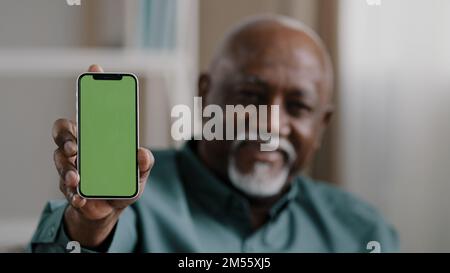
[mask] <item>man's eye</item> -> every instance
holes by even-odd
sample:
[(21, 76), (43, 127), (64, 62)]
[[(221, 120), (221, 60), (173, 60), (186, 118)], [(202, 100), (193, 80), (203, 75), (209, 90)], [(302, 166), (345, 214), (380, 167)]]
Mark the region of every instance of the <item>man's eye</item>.
[(290, 102), (292, 103), (288, 103), (288, 109), (291, 114), (296, 115), (304, 114), (312, 112), (312, 108), (307, 105), (303, 103), (295, 102)]

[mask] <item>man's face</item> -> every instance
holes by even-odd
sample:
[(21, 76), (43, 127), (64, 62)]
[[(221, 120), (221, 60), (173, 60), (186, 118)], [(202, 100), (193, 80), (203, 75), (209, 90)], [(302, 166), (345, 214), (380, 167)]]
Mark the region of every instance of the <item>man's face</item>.
[(210, 89), (206, 97), (206, 103), (218, 104), (225, 109), (225, 105), (279, 105), (279, 119), (273, 122), (269, 119), (263, 125), (260, 120), (258, 126), (264, 126), (270, 131), (278, 133), (280, 138), (279, 148), (274, 151), (262, 151), (259, 141), (213, 141), (204, 144), (211, 155), (209, 165), (219, 173), (225, 173), (231, 183), (246, 194), (263, 197), (277, 194), (286, 184), (289, 177), (304, 168), (320, 144), (321, 135), (330, 113), (326, 107), (328, 102), (325, 93), (324, 76), (323, 67), (317, 53), (309, 47), (294, 46), (277, 43), (279, 44), (259, 49), (251, 53), (242, 54), (226, 60), (210, 79)]

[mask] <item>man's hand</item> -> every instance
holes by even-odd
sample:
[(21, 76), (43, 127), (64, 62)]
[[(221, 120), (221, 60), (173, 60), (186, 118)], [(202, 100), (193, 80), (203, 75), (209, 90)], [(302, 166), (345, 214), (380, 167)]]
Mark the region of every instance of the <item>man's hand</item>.
[[(139, 148), (138, 153), (138, 163), (140, 176), (139, 183), (139, 193), (135, 198), (128, 200), (88, 200), (78, 195), (77, 188), (79, 181), (79, 175), (76, 167), (77, 147), (77, 126), (75, 122), (65, 119), (59, 119), (55, 121), (52, 131), (52, 135), (55, 142), (58, 147), (54, 153), (54, 160), (56, 168), (60, 176), (59, 188), (66, 198), (70, 205), (65, 211), (64, 220), (67, 232), (71, 239), (79, 241), (82, 246), (89, 247), (95, 247), (101, 244), (107, 237), (116, 223), (121, 212), (140, 197), (144, 190), (147, 179), (154, 162), (153, 156), (149, 150), (143, 148)], [(90, 65), (88, 72), (103, 72), (101, 67), (97, 65)]]

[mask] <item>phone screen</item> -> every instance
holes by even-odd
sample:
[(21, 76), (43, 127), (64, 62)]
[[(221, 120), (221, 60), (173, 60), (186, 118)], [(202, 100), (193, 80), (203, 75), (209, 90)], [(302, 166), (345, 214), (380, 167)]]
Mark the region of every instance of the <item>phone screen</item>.
[(78, 154), (77, 161), (80, 178), (78, 189), (80, 195), (86, 198), (132, 198), (138, 194), (138, 171), (137, 160), (138, 138), (138, 89), (137, 78), (132, 74), (85, 73), (78, 78), (78, 109), (77, 113), (78, 135)]

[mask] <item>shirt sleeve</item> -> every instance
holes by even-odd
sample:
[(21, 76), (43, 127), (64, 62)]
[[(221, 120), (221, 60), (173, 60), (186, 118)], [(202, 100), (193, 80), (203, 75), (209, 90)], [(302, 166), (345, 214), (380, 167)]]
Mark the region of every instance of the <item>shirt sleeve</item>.
[[(64, 212), (68, 205), (67, 201), (50, 201), (45, 207), (40, 219), (38, 226), (27, 248), (28, 252), (35, 252), (58, 253), (70, 252), (73, 248), (66, 249), (67, 245), (71, 240), (65, 232), (63, 222)], [(111, 242), (106, 252), (116, 253), (118, 252), (122, 253), (131, 252), (135, 250), (137, 242), (136, 214), (130, 206), (123, 211), (113, 232)], [(94, 253), (95, 251), (85, 248), (81, 246), (80, 252), (85, 253)]]

